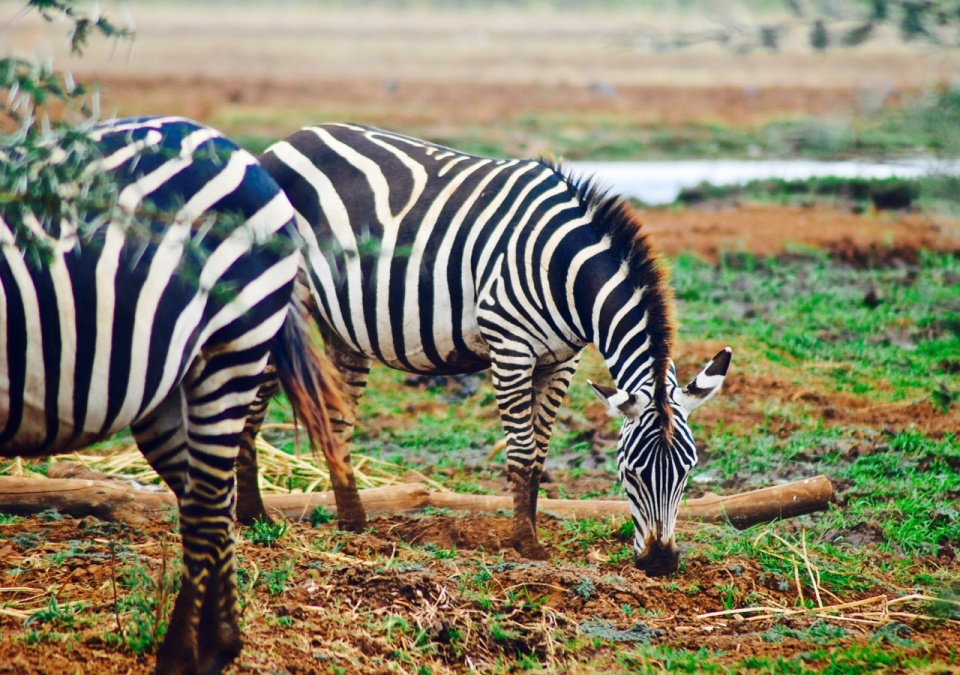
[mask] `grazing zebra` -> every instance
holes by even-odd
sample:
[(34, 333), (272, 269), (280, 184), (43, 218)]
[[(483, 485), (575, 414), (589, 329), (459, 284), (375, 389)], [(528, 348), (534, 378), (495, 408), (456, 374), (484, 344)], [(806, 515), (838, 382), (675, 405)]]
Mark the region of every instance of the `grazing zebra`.
[[(329, 124), (303, 129), (268, 149), (260, 159), (307, 222), (308, 280), (329, 356), (340, 371), (354, 404), (365, 388), (372, 360), (413, 373), (452, 374), (490, 368), (508, 448), (508, 471), (514, 483), (513, 546), (524, 556), (538, 560), (549, 557), (536, 538), (535, 520), (539, 482), (554, 419), (572, 378), (582, 349), (592, 342), (604, 357), (618, 388), (592, 387), (613, 412), (625, 416), (617, 450), (619, 478), (629, 497), (635, 529), (636, 565), (653, 575), (674, 572), (680, 559), (673, 532), (683, 490), (697, 456), (686, 416), (719, 389), (730, 362), (731, 350), (722, 350), (688, 386), (679, 388), (670, 355), (674, 329), (671, 319), (672, 297), (662, 269), (627, 202), (606, 195), (589, 180), (577, 181), (547, 161), (485, 159), (366, 126)], [(349, 439), (353, 417), (333, 420), (341, 439)], [(242, 501), (253, 478), (238, 478)]]
[[(156, 673), (219, 672), (241, 649), (234, 554), (235, 461), (239, 439), (271, 354), (281, 383), (314, 439), (331, 455), (335, 443), (326, 406), (343, 407), (335, 372), (307, 331), (308, 312), (293, 294), (294, 279), (302, 257), (292, 205), (253, 157), (210, 129), (179, 118), (140, 118), (110, 122), (91, 129), (98, 150), (85, 167), (115, 179), (118, 209), (97, 204), (86, 211), (86, 222), (60, 222), (43, 231), (35, 217), (13, 212), (5, 202), (0, 217), (0, 456), (41, 456), (71, 451), (130, 427), (141, 451), (178, 497), (184, 558), (182, 585), (157, 662)], [(24, 258), (30, 225), (35, 237), (49, 244), (49, 257)]]

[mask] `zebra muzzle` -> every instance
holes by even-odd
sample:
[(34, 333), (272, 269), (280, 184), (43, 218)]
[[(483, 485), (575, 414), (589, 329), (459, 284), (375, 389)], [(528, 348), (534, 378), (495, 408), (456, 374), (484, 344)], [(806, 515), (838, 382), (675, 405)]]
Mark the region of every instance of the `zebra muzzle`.
[(657, 540), (649, 541), (641, 554), (635, 555), (635, 563), (636, 567), (651, 577), (657, 577), (669, 575), (675, 573), (679, 567), (680, 549), (673, 538), (665, 545)]

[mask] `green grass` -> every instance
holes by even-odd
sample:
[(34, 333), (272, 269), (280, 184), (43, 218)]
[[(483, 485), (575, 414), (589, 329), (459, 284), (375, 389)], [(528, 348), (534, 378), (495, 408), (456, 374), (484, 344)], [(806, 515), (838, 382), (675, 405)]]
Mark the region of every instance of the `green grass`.
[[(915, 269), (890, 268), (857, 270), (815, 254), (787, 263), (741, 255), (726, 255), (719, 266), (709, 265), (689, 254), (675, 260), (673, 275), (681, 320), (680, 339), (735, 339), (771, 362), (792, 367), (801, 378), (805, 369), (816, 363), (827, 375), (835, 389), (888, 401), (916, 398), (933, 399), (942, 385), (952, 392), (960, 387), (960, 378), (949, 372), (960, 353), (960, 259), (946, 255), (922, 254)], [(864, 300), (872, 288), (880, 295), (879, 305), (871, 306)]]
[(134, 558), (115, 581), (117, 598), (113, 616), (120, 619), (119, 631), (114, 621), (113, 629), (117, 631), (106, 633), (106, 641), (111, 644), (119, 643), (135, 654), (149, 654), (155, 652), (166, 634), (168, 626), (167, 620), (173, 608), (173, 601), (179, 591), (180, 581), (180, 564), (178, 559), (156, 579), (152, 578), (145, 564), (138, 558)]
[(276, 545), (286, 532), (288, 528), (288, 524), (285, 520), (276, 522), (267, 520), (263, 518), (258, 518), (252, 526), (244, 528), (244, 536), (250, 541), (260, 546), (269, 547)]
[(925, 201), (930, 204), (932, 196), (945, 191), (940, 182), (941, 178), (927, 180), (894, 178), (874, 179), (825, 176), (806, 179), (784, 179), (774, 178), (750, 181), (744, 184), (717, 186), (707, 183), (681, 191), (676, 204), (686, 205), (709, 200), (734, 199), (783, 205), (801, 205), (806, 206), (821, 205), (850, 206), (854, 211), (865, 212), (869, 207), (902, 209)]
[(265, 585), (271, 595), (280, 595), (285, 591), (295, 567), (295, 561), (291, 559), (278, 565), (272, 569), (263, 571), (257, 585)]

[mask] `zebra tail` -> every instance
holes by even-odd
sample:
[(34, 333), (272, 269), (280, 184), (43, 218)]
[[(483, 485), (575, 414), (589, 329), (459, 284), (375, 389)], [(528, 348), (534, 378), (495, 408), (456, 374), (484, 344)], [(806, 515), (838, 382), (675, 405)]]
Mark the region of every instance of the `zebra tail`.
[(346, 418), (351, 414), (342, 390), (339, 373), (323, 352), (308, 320), (308, 310), (295, 293), (284, 323), (274, 342), (273, 354), (279, 381), (301, 422), (306, 428), (314, 454), (320, 449), (328, 464), (336, 491), (335, 475), (352, 477), (352, 469), (341, 455), (339, 442), (334, 434), (330, 416), (332, 411), (336, 411)]

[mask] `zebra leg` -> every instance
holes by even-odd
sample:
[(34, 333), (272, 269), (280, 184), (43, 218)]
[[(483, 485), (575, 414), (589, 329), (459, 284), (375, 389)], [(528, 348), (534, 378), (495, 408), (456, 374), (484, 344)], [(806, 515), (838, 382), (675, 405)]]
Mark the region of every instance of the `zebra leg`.
[(184, 421), (186, 405), (182, 391), (178, 388), (148, 416), (132, 425), (131, 430), (139, 449), (152, 468), (157, 472), (179, 500), (184, 495), (188, 462), (188, 446)]
[(279, 382), (277, 378), (275, 366), (271, 359), (264, 371), (264, 381), (259, 390), (255, 401), (251, 408), (243, 431), (240, 438), (239, 449), (236, 465), (237, 489), (237, 521), (243, 525), (250, 525), (259, 519), (272, 522), (264, 506), (258, 482), (259, 472), (255, 447), (255, 441), (266, 415), (269, 402), (279, 392)]
[(326, 353), (342, 378), (343, 391), (347, 396), (351, 409), (349, 418), (345, 417), (335, 410), (330, 410), (331, 425), (345, 455), (345, 462), (350, 462), (349, 443), (355, 427), (356, 413), (359, 400), (363, 394), (368, 383), (372, 360), (352, 349), (334, 333), (320, 324)]
[[(191, 489), (180, 501), (181, 524), (184, 558), (184, 569), (181, 585), (170, 620), (168, 633), (158, 651), (156, 673), (219, 673), (224, 666), (239, 655), (242, 645), (239, 623), (239, 600), (237, 592), (233, 527), (233, 499), (226, 505), (219, 499), (213, 501)], [(234, 479), (230, 476), (228, 490), (233, 491)]]
[[(152, 414), (132, 425), (131, 430), (140, 450), (148, 462), (173, 491), (182, 507), (187, 482), (188, 458), (188, 446), (185, 425), (186, 403), (181, 389), (177, 388)], [(188, 583), (185, 574), (181, 590), (178, 595), (170, 621), (167, 635), (159, 650), (155, 673), (159, 675), (197, 672), (198, 663), (197, 632), (197, 620), (190, 618), (202, 601), (195, 586)]]
[(535, 359), (531, 356), (528, 360), (513, 353), (506, 358), (493, 353), (491, 371), (500, 415), (508, 446), (507, 455), (508, 473), (513, 483), (514, 501), (514, 516), (511, 543), (520, 554), (529, 559), (540, 560), (549, 560), (549, 553), (537, 540), (535, 521), (531, 514), (531, 505), (535, 505), (542, 460), (538, 461), (538, 451), (533, 425), (535, 401), (535, 392), (533, 386)]
[(335, 410), (330, 410), (331, 425), (339, 443), (337, 454), (325, 456), (339, 510), (351, 504), (356, 505), (337, 514), (340, 529), (356, 532), (362, 531), (366, 526), (366, 518), (357, 491), (351, 460), (350, 441), (355, 425), (357, 404), (366, 387), (372, 360), (350, 349), (338, 336), (323, 328), (321, 323), (321, 334), (324, 340), (326, 354), (341, 376), (341, 383), (348, 402), (349, 412), (346, 416)]
[[(206, 389), (229, 390), (212, 376), (209, 387), (192, 392), (197, 401), (207, 401), (205, 406), (189, 406), (182, 390), (178, 389), (147, 418), (133, 426), (134, 435), (146, 458), (178, 496), (184, 565), (181, 587), (170, 620), (168, 632), (158, 651), (156, 672), (163, 675), (202, 672), (217, 673), (240, 653), (241, 644), (234, 550), (234, 516), (236, 504), (236, 482), (233, 465), (245, 418), (209, 418), (210, 410), (222, 407)], [(236, 392), (230, 408), (238, 411), (246, 409), (241, 392)]]
[[(194, 638), (186, 630), (180, 639), (180, 645), (196, 644), (196, 648), (190, 648), (186, 658), (191, 664), (199, 664), (200, 673), (217, 673), (240, 653), (242, 644), (238, 621), (239, 613), (239, 602), (234, 565), (235, 535), (231, 527), (228, 539), (213, 567), (205, 594), (202, 598), (197, 595), (195, 587), (182, 586), (187, 592), (179, 595), (171, 621), (170, 627), (187, 625), (191, 621), (185, 616), (191, 607), (201, 604), (199, 629), (194, 631)], [(173, 490), (182, 508), (188, 462), (188, 446), (184, 427), (185, 403), (181, 390), (177, 389), (152, 415), (135, 425), (132, 430), (139, 447), (150, 464)], [(255, 430), (249, 439), (255, 438), (266, 409), (266, 405), (278, 387), (273, 364), (266, 366), (272, 380), (261, 385), (255, 405), (262, 403), (259, 412), (259, 419), (252, 426), (249, 417), (244, 429), (244, 440), (249, 429), (254, 426)], [(256, 484), (256, 456), (250, 444), (255, 493), (259, 502), (259, 491)], [(176, 673), (182, 664), (168, 664)], [(185, 672), (192, 672), (194, 665), (190, 665)], [(159, 659), (157, 672), (162, 672)]]
[(240, 615), (239, 598), (235, 565), (235, 534), (231, 528), (228, 540), (213, 568), (201, 608), (198, 637), (198, 659), (201, 673), (220, 673), (222, 669), (240, 654), (242, 646), (241, 634), (237, 619)]
[(537, 452), (534, 462), (531, 467), (529, 513), (535, 529), (536, 525), (538, 495), (540, 482), (556, 415), (568, 389), (579, 363), (580, 352), (570, 359), (554, 364), (535, 367), (533, 374), (533, 382), (535, 401), (533, 416), (533, 429)]

